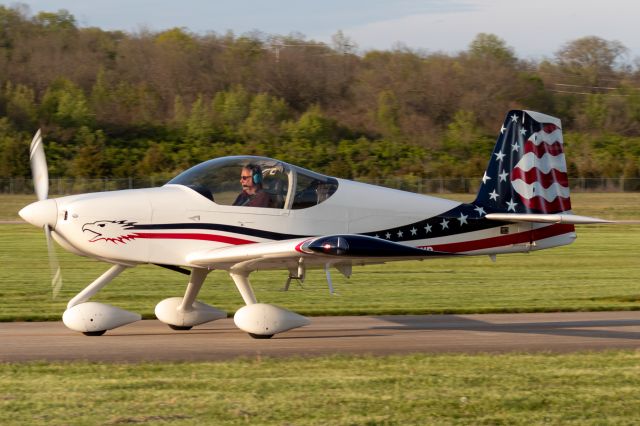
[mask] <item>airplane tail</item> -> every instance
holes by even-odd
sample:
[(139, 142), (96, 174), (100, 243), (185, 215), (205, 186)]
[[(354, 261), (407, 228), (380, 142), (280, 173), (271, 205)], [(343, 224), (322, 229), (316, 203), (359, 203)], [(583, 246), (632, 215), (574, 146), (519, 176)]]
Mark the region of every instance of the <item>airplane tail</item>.
[(483, 207), (487, 213), (544, 214), (556, 214), (570, 211), (571, 207), (567, 169), (563, 147), (561, 120), (557, 118), (537, 112), (522, 110), (513, 110), (508, 113), (502, 126), (488, 166), (483, 176), (481, 187), (473, 204)]

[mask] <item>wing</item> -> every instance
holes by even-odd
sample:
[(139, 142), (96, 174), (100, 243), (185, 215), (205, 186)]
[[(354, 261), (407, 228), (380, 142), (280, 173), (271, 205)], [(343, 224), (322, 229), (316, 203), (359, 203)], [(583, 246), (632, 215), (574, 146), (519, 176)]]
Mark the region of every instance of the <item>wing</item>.
[(193, 266), (228, 270), (232, 268), (245, 270), (289, 268), (297, 266), (301, 257), (308, 266), (318, 266), (330, 263), (345, 263), (356, 264), (381, 263), (393, 260), (400, 260), (423, 259), (427, 257), (452, 256), (452, 254), (416, 248), (373, 237), (353, 234), (339, 234), (317, 237), (292, 239), (274, 242), (254, 243), (195, 252), (187, 256), (187, 262)]

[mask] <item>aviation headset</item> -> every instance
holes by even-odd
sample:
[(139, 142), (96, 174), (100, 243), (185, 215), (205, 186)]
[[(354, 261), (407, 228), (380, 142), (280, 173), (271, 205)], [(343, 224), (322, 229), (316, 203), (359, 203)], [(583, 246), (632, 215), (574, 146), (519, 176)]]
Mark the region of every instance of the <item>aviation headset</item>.
[(252, 173), (252, 180), (254, 184), (259, 185), (257, 184), (262, 184), (263, 180), (262, 171), (259, 165), (253, 164), (247, 164), (244, 168), (251, 171)]

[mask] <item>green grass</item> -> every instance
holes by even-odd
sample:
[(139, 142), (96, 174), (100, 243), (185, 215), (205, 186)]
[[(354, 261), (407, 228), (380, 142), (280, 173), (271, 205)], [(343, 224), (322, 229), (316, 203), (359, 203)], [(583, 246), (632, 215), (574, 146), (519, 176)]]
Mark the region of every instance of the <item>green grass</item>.
[[(257, 358), (215, 363), (144, 363), (140, 364), (64, 363), (0, 363), (0, 424), (188, 424), (360, 425), (539, 424), (635, 424), (640, 416), (640, 350), (577, 354), (423, 355), (380, 357), (337, 356), (306, 359)], [(251, 275), (258, 298), (306, 314), (454, 313), (626, 309), (640, 309), (640, 225), (578, 227), (578, 241), (570, 246), (524, 255), (499, 256), (496, 265), (484, 257), (395, 263), (356, 268), (350, 281), (334, 272), (334, 284), (340, 296), (329, 296), (322, 271), (312, 271), (303, 290), (294, 284), (287, 294), (279, 291), (287, 275), (283, 272), (260, 272)], [(45, 244), (42, 232), (28, 225), (0, 225), (0, 321), (59, 319), (68, 300), (107, 268), (105, 264), (67, 254), (58, 248), (65, 280), (61, 295), (52, 301)], [(129, 269), (94, 298), (152, 317), (154, 304), (166, 297), (182, 295), (187, 277), (152, 266)], [(574, 198), (574, 209), (581, 214), (618, 219), (640, 218), (640, 194), (581, 194)], [(232, 312), (243, 304), (230, 278), (224, 272), (212, 272), (199, 299)], [(26, 200), (0, 198), (0, 218), (11, 219)], [(473, 197), (451, 196), (466, 201)]]
[(18, 214), (19, 210), (28, 204), (37, 200), (35, 195), (16, 195), (0, 194), (0, 221), (10, 221), (21, 220)]
[(72, 424), (76, 425), (117, 424), (313, 425), (414, 425), (485, 424), (490, 425), (571, 424), (576, 425), (635, 424), (640, 417), (640, 351), (613, 351), (566, 355), (532, 354), (478, 355), (424, 355), (377, 357), (334, 356), (309, 359), (276, 359), (260, 358), (211, 363), (127, 364), (77, 363), (52, 363), (0, 364), (0, 423), (4, 425)]
[[(289, 292), (280, 291), (287, 277), (286, 271), (258, 272), (250, 275), (258, 300), (279, 305), (307, 315), (331, 315), (511, 312), (640, 309), (640, 225), (578, 226), (578, 240), (570, 246), (532, 253), (500, 256), (494, 265), (486, 256), (393, 263), (354, 268), (354, 276), (348, 280), (334, 270), (333, 277), (338, 296), (329, 295), (323, 271), (311, 270), (302, 290), (294, 281)], [(42, 231), (28, 225), (0, 225), (0, 321), (25, 320), (58, 320), (70, 299), (107, 269), (108, 265), (76, 256), (58, 249), (65, 284), (58, 298), (52, 300), (46, 248)], [(92, 299), (141, 313), (146, 318), (153, 318), (154, 305), (164, 298), (183, 294), (187, 280), (185, 276), (153, 266), (147, 265), (127, 270)], [(640, 218), (640, 194), (579, 194), (573, 205), (589, 215), (621, 219)], [(224, 271), (213, 271), (208, 278), (198, 299), (232, 313), (244, 304), (232, 281)], [(11, 202), (0, 208), (0, 216), (10, 217), (6, 205), (16, 205), (25, 200), (16, 196), (4, 196)]]
[[(578, 241), (569, 246), (527, 254), (498, 256), (497, 263), (492, 263), (487, 256), (392, 263), (354, 268), (354, 275), (348, 280), (334, 270), (333, 277), (338, 296), (329, 295), (323, 271), (311, 270), (303, 289), (293, 282), (289, 292), (280, 291), (286, 278), (285, 271), (256, 272), (250, 276), (259, 300), (280, 305), (307, 315), (413, 314), (446, 313), (601, 310), (632, 310), (640, 307), (640, 226), (636, 225), (578, 227)], [(0, 225), (0, 320), (59, 320), (67, 301), (108, 268), (106, 264), (75, 256), (58, 249), (65, 284), (58, 297), (52, 301), (46, 249), (42, 232), (28, 225)], [(145, 318), (153, 318), (154, 305), (164, 298), (183, 295), (187, 279), (184, 275), (146, 264), (126, 271), (92, 299), (141, 313)], [(244, 305), (230, 277), (224, 271), (213, 271), (208, 278), (198, 299), (232, 312)]]

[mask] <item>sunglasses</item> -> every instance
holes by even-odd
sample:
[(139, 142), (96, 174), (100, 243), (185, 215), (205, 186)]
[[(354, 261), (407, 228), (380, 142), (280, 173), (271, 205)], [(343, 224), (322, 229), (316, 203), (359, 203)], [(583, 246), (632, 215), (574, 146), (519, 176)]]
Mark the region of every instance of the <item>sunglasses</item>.
[(241, 180), (247, 180), (252, 178), (252, 176), (241, 176), (241, 178), (240, 176)]

